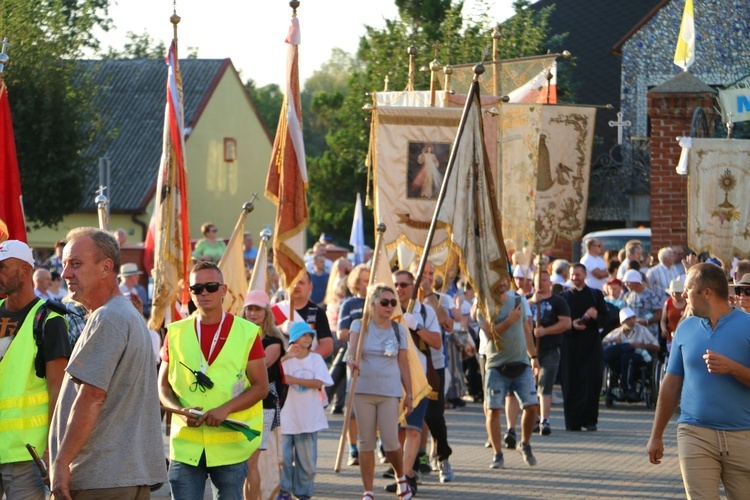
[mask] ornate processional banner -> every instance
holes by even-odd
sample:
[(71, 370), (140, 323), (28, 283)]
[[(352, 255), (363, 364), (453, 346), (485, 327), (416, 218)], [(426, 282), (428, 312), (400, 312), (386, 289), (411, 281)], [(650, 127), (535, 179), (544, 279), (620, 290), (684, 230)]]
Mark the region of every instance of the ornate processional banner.
[(535, 199), (540, 130), (542, 114), (542, 105), (531, 106), (527, 104), (504, 104), (501, 108), (498, 136), (500, 156), (500, 175), (496, 176), (496, 190), (499, 195), (500, 210), (502, 221), (502, 232), (505, 238), (512, 240), (519, 250), (525, 247), (532, 248), (534, 240), (536, 197)]
[[(384, 222), (387, 228), (384, 238), (386, 249), (390, 255), (402, 244), (416, 254), (420, 253), (426, 239), (452, 146), (461, 116), (461, 108), (406, 107), (378, 107), (373, 113), (374, 143), (376, 147), (373, 154), (375, 195), (374, 200), (375, 223)], [(447, 233), (442, 229), (437, 230), (433, 240), (431, 253), (442, 252), (448, 244)]]
[(736, 254), (743, 255), (750, 253), (750, 212), (747, 201), (747, 181), (750, 177), (750, 140), (716, 139), (694, 139), (690, 151), (688, 181), (688, 245), (697, 252), (709, 251), (724, 262), (729, 263)]
[(558, 106), (543, 106), (541, 132), (539, 138), (536, 201), (535, 251), (538, 253), (553, 247), (558, 237), (572, 242), (582, 236), (586, 218), (588, 198), (591, 160), (596, 109), (589, 107)]

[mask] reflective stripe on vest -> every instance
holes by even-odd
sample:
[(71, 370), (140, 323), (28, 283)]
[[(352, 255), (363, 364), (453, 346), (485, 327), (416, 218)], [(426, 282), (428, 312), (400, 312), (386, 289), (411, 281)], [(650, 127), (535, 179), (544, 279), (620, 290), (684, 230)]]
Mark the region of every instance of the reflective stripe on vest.
[[(40, 455), (46, 450), (49, 424), (47, 381), (36, 376), (35, 363), (37, 348), (33, 333), (34, 316), (45, 301), (40, 300), (28, 313), (0, 364), (0, 463), (8, 463), (30, 461), (30, 456), (26, 448), (27, 443), (32, 444)], [(60, 315), (50, 311), (47, 319)]]
[[(233, 398), (233, 389), (238, 382), (244, 381), (244, 390), (250, 387), (246, 374), (247, 363), (252, 346), (261, 331), (257, 326), (235, 315), (225, 344), (205, 374), (213, 381), (214, 387), (203, 392), (195, 383), (195, 376), (179, 362), (182, 362), (193, 370), (199, 370), (201, 358), (205, 361), (199, 345), (195, 328), (196, 318), (193, 317), (168, 325), (168, 354), (169, 358), (168, 379), (183, 408), (202, 407), (205, 411), (215, 408)], [(210, 427), (205, 424), (197, 428), (188, 427), (180, 416), (173, 416), (172, 421), (170, 447), (170, 459), (191, 465), (197, 465), (204, 451), (208, 467), (236, 464), (247, 460), (260, 444), (262, 435), (250, 441), (241, 433), (224, 427)], [(251, 408), (230, 414), (230, 418), (247, 423), (252, 429), (262, 432), (263, 423), (262, 400)]]

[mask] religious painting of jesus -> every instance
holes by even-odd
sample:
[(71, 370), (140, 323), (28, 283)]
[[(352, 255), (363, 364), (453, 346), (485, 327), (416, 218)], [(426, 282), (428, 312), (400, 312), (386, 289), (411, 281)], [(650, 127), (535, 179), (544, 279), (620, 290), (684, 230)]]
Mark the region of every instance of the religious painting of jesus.
[(451, 143), (413, 142), (409, 141), (408, 149), (407, 197), (413, 199), (437, 199), (450, 153)]

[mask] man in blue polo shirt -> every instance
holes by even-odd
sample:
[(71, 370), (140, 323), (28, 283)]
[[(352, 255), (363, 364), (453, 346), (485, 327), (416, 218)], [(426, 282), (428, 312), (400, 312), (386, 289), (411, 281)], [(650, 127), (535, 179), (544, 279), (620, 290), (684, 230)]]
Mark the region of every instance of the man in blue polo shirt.
[(719, 480), (723, 483), (728, 499), (743, 498), (750, 489), (750, 382), (750, 316), (728, 304), (728, 284), (723, 269), (712, 264), (702, 263), (689, 268), (684, 293), (693, 314), (679, 325), (674, 338), (666, 376), (662, 383), (648, 450), (651, 463), (659, 464), (664, 453), (662, 435), (679, 402), (681, 409), (677, 432), (678, 454), (687, 498), (718, 498)]

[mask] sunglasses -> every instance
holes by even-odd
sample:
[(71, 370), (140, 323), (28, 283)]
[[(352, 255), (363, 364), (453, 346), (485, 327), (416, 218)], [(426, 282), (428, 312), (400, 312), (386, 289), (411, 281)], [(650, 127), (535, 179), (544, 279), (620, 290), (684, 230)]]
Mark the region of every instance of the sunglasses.
[(411, 283), (399, 282), (400, 283), (395, 283), (395, 287), (400, 288), (406, 288), (413, 285)]
[(216, 233), (219, 231), (215, 228), (213, 228), (207, 231), (210, 233)]
[(379, 301), (380, 306), (387, 307), (390, 305), (391, 307), (395, 307), (398, 303), (396, 299), (386, 299), (384, 298)]
[(208, 293), (213, 293), (217, 292), (221, 285), (221, 283), (215, 282), (204, 283), (196, 284), (189, 286), (189, 290), (195, 295), (199, 295), (203, 293), (204, 289), (208, 291)]
[(735, 295), (741, 295), (750, 296), (750, 287), (735, 287)]

